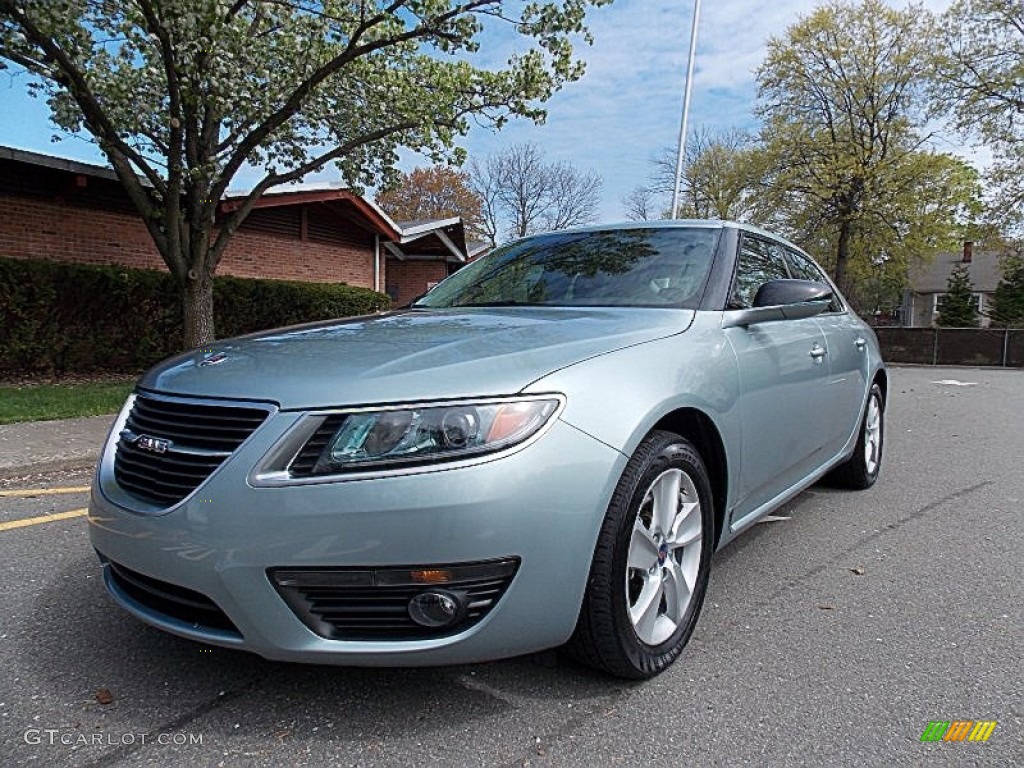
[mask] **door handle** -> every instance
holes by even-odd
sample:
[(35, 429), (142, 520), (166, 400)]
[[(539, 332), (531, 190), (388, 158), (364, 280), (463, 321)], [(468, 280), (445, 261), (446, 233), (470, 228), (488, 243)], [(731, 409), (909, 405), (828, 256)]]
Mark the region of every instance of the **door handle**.
[(862, 337), (858, 337), (854, 343), (857, 348), (862, 351), (866, 348), (866, 340)]
[(820, 345), (816, 344), (809, 352), (810, 357), (814, 358), (815, 360), (819, 360), (824, 357), (826, 353), (826, 349)]

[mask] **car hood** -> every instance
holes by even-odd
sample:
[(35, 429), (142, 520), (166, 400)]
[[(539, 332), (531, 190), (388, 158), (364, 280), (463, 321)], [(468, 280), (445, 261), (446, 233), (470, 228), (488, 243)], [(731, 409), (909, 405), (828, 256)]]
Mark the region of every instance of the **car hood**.
[(695, 316), (691, 310), (639, 308), (576, 308), (519, 307), (413, 310), (291, 327), (218, 342), (165, 361), (142, 376), (141, 388), (182, 395), (275, 401), (283, 408), (329, 407), (377, 403), (510, 394), (560, 368), (600, 354), (684, 331)]

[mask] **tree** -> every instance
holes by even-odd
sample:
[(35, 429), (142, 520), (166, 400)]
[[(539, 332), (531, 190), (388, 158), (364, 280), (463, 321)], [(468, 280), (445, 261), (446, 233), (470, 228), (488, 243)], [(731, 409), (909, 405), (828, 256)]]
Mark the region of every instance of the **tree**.
[(482, 203), (478, 196), (470, 187), (469, 173), (442, 165), (437, 165), (427, 168), (416, 168), (401, 177), (396, 185), (377, 196), (377, 203), (395, 220), (413, 220), (440, 219), (461, 216), (468, 233), (474, 236), (482, 235), (480, 220)]
[[(888, 310), (906, 286), (908, 268), (917, 261), (928, 259), (937, 252), (956, 249), (963, 240), (981, 240), (976, 221), (982, 209), (980, 180), (976, 170), (959, 158), (939, 153), (919, 151), (907, 155), (890, 168), (878, 200), (871, 204), (871, 214), (858, 219), (849, 239), (845, 295), (859, 312)], [(769, 228), (780, 230), (814, 256), (825, 268), (834, 273), (838, 226), (827, 210), (800, 194), (788, 194), (768, 181), (761, 193), (753, 220)]]
[(952, 115), (957, 126), (967, 134), (981, 137), (994, 154), (994, 161), (987, 177), (997, 193), (991, 209), (1004, 226), (1024, 224), (1024, 4), (1007, 0), (958, 0), (941, 18), (936, 28), (937, 39), (933, 46), (936, 73), (932, 95), (939, 109)]
[[(687, 142), (683, 173), (681, 180), (680, 213), (681, 218), (712, 218), (728, 220), (748, 220), (752, 214), (756, 190), (760, 185), (761, 170), (758, 163), (758, 149), (750, 135), (738, 130), (715, 131), (700, 128)], [(675, 182), (677, 150), (666, 149), (654, 160), (655, 170), (651, 186), (652, 191), (670, 196)]]
[(658, 218), (656, 208), (655, 195), (651, 188), (643, 186), (636, 186), (622, 201), (625, 212), (626, 218), (633, 221), (645, 221)]
[(961, 328), (978, 327), (978, 311), (973, 301), (973, 286), (971, 282), (967, 265), (960, 263), (955, 266), (947, 280), (947, 291), (942, 304), (939, 316), (936, 321), (939, 326)]
[(499, 158), (494, 154), (481, 161), (475, 158), (470, 160), (469, 169), (469, 185), (481, 203), (479, 228), (492, 247), (497, 245), (501, 225), (502, 205), (499, 195), (501, 180), (501, 172)]
[(483, 161), (471, 165), (472, 185), (483, 202), (485, 226), (494, 243), (502, 228), (513, 238), (522, 237), (539, 231), (559, 229), (587, 223), (596, 219), (603, 182), (601, 177), (592, 171), (582, 172), (566, 161), (548, 162), (540, 148), (531, 142), (508, 147)]
[[(543, 119), (541, 104), (565, 84), (582, 76), (583, 66), (573, 53), (572, 37), (590, 38), (583, 25), (586, 11), (611, 0), (563, 0), (523, 4), (494, 0), (141, 0), (118, 3), (101, 0), (0, 0), (0, 60), (30, 73), (30, 91), (47, 98), (54, 122), (63, 130), (91, 137), (107, 157), (183, 294), (184, 345), (194, 347), (213, 338), (212, 279), (229, 240), (264, 192), (334, 163), (350, 186), (387, 181), (400, 147), (411, 147), (437, 162), (462, 159), (455, 141), (469, 130), (468, 118), (499, 128), (512, 116)], [(484, 32), (500, 23), (529, 44), (498, 70), (477, 66), (479, 47), (494, 44)], [(239, 170), (249, 164), (264, 173), (237, 209), (218, 220), (218, 203)]]
[(1018, 253), (1009, 253), (1001, 259), (1000, 266), (1002, 275), (993, 296), (992, 323), (998, 326), (1012, 328), (1024, 328), (1024, 258)]
[(769, 159), (766, 192), (761, 201), (771, 208), (800, 212), (807, 231), (821, 232), (824, 228), (834, 240), (830, 258), (833, 277), (842, 289), (847, 287), (851, 247), (866, 225), (885, 223), (891, 207), (893, 190), (906, 186), (908, 168), (922, 143), (921, 127), (925, 120), (924, 75), (928, 72), (927, 15), (919, 6), (896, 11), (880, 0), (837, 0), (821, 6), (789, 28), (783, 37), (769, 39), (767, 58), (758, 71), (759, 93), (758, 113), (764, 121), (762, 140)]

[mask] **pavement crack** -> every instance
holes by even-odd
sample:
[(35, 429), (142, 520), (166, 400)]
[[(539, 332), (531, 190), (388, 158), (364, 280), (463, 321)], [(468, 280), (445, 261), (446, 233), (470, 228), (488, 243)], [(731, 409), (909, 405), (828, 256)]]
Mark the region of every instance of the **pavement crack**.
[(851, 552), (879, 538), (923, 517), (934, 510), (949, 502), (959, 500), (993, 484), (994, 480), (985, 480), (949, 493), (926, 504), (913, 512), (861, 537), (832, 557), (784, 584), (755, 605), (759, 606), (773, 603), (788, 590), (799, 585), (838, 563)]
[[(253, 680), (242, 687), (219, 694), (215, 697), (185, 712), (178, 717), (162, 723), (150, 730), (149, 734), (171, 733), (179, 731), (188, 724), (208, 714), (224, 704), (237, 699), (257, 685), (258, 680)], [(139, 741), (119, 746), (101, 755), (94, 760), (85, 764), (80, 768), (104, 768), (115, 764), (133, 754), (157, 743), (147, 738), (146, 742)]]
[(580, 730), (583, 725), (615, 711), (615, 704), (629, 695), (633, 689), (629, 688), (619, 688), (606, 695), (598, 697), (588, 706), (583, 707), (579, 712), (566, 720), (557, 728), (545, 734), (536, 736), (531, 746), (514, 758), (497, 766), (496, 768), (522, 768), (537, 760), (549, 757), (551, 753), (551, 748), (569, 734)]
[(457, 682), (465, 689), (481, 693), (505, 705), (515, 708), (519, 706), (513, 697), (507, 694), (503, 691), (480, 680), (478, 680), (468, 675), (460, 675)]

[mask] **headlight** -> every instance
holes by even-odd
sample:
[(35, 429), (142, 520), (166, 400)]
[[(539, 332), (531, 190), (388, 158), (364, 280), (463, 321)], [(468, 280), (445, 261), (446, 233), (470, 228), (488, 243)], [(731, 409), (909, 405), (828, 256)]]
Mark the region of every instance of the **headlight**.
[(550, 395), (439, 404), (420, 404), (385, 408), (308, 414), (260, 464), (251, 479), (258, 485), (277, 485), (349, 474), (392, 470), (466, 459), (519, 445), (538, 434), (559, 410), (563, 401), (560, 396)]

